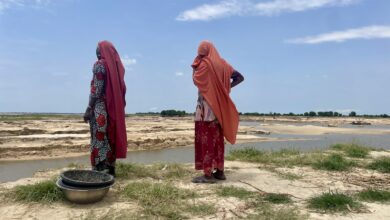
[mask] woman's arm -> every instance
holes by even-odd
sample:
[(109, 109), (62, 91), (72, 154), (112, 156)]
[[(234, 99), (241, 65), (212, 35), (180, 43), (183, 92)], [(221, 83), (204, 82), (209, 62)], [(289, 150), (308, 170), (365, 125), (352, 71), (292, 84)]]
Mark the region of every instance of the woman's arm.
[(235, 70), (234, 71), (231, 76), (232, 80), (231, 84), (231, 88), (235, 87), (236, 86), (245, 80), (244, 79), (244, 78), (242, 74)]
[(84, 121), (87, 122), (91, 119), (89, 118), (92, 117), (93, 113), (92, 111), (98, 98), (102, 96), (104, 91), (105, 79), (106, 72), (105, 68), (103, 64), (97, 62), (94, 66), (93, 69), (93, 78), (91, 84), (91, 88), (90, 93), (88, 106), (84, 115)]

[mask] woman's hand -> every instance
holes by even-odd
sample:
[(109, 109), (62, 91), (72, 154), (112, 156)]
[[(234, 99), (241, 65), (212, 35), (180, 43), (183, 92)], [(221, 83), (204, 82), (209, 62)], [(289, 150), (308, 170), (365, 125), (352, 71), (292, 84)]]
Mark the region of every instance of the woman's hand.
[(231, 77), (232, 78), (231, 87), (232, 88), (236, 86), (245, 80), (244, 79), (244, 78), (242, 74), (235, 70), (234, 71)]
[(84, 116), (83, 116), (85, 124), (86, 122), (87, 124), (90, 120), (92, 116), (92, 108), (90, 107), (88, 107), (85, 112)]

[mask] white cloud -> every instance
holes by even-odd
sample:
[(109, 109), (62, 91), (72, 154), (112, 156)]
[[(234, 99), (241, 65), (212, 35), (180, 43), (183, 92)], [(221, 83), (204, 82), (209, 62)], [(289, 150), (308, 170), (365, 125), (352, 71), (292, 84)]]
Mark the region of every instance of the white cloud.
[(121, 59), (121, 60), (126, 69), (131, 70), (131, 66), (135, 65), (137, 62), (138, 61), (134, 58), (130, 58), (128, 57), (130, 56), (126, 55), (122, 58)]
[(180, 21), (189, 21), (200, 20), (204, 21), (226, 17), (230, 16), (251, 15), (270, 16), (290, 12), (297, 12), (309, 10), (323, 7), (344, 6), (359, 2), (361, 0), (270, 0), (266, 2), (261, 2), (249, 0), (223, 0), (215, 4), (204, 4), (192, 9), (187, 10), (179, 14), (176, 19)]
[(303, 44), (317, 44), (329, 42), (342, 42), (350, 40), (359, 39), (373, 39), (386, 38), (390, 38), (390, 26), (368, 26), (366, 27), (358, 28), (354, 29), (350, 29), (342, 31), (338, 31), (334, 32), (321, 34), (316, 36), (311, 36), (289, 40), (285, 41), (288, 43)]
[(158, 107), (153, 107), (149, 108), (149, 111), (157, 111), (158, 109)]
[(184, 73), (182, 72), (176, 72), (175, 75), (179, 77), (184, 75)]
[(205, 4), (197, 7), (193, 9), (187, 10), (181, 13), (177, 18), (177, 20), (183, 21), (200, 20), (210, 20), (218, 18), (240, 14), (244, 9), (244, 4), (245, 6), (247, 2), (246, 0), (242, 0), (241, 2), (237, 0), (227, 0), (223, 1), (219, 2), (221, 3), (213, 4)]
[(255, 9), (259, 14), (264, 15), (274, 15), (286, 12), (297, 12), (309, 10), (324, 7), (340, 6), (344, 6), (356, 3), (359, 0), (275, 0), (269, 2), (259, 3), (255, 5)]
[(52, 0), (0, 0), (0, 13), (5, 10), (8, 9), (15, 7), (28, 7), (37, 8), (41, 8), (49, 4)]

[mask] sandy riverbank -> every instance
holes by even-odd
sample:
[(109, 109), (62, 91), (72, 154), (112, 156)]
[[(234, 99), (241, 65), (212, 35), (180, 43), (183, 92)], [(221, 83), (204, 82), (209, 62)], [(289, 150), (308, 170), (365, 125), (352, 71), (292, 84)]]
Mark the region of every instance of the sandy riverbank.
[[(389, 203), (363, 202), (363, 207), (358, 210), (354, 210), (341, 213), (335, 213), (323, 212), (307, 208), (307, 202), (311, 198), (325, 192), (334, 191), (341, 193), (352, 194), (368, 188), (390, 190), (390, 175), (388, 174), (356, 167), (349, 171), (338, 172), (319, 170), (304, 166), (282, 167), (270, 167), (264, 164), (233, 161), (228, 161), (226, 165), (227, 180), (210, 185), (196, 185), (189, 181), (196, 174), (192, 169), (192, 165), (180, 165), (187, 173), (174, 179), (155, 178), (153, 175), (140, 178), (118, 178), (117, 183), (104, 200), (93, 205), (76, 205), (65, 201), (61, 201), (48, 204), (16, 202), (9, 199), (6, 195), (16, 186), (34, 184), (57, 176), (62, 170), (44, 171), (36, 173), (33, 177), (13, 182), (0, 184), (0, 195), (4, 197), (0, 207), (0, 215), (4, 219), (50, 219), (53, 215), (58, 219), (136, 219), (142, 216), (148, 218), (148, 214), (140, 214), (144, 208), (137, 201), (123, 197), (123, 190), (127, 184), (137, 182), (142, 184), (149, 183), (163, 184), (167, 183), (180, 189), (194, 191), (198, 196), (182, 203), (188, 203), (193, 205), (204, 204), (214, 208), (207, 215), (200, 213), (191, 215), (187, 213), (183, 215), (191, 219), (231, 219), (246, 218), (252, 215), (256, 216), (257, 210), (267, 210), (267, 215), (272, 216), (268, 219), (278, 219), (283, 215), (295, 215), (285, 219), (313, 219), (320, 220), (347, 219), (366, 220), (370, 219), (381, 220), (386, 220), (390, 218), (390, 207)], [(231, 186), (251, 192), (256, 196), (263, 196), (270, 193), (274, 193), (288, 195), (292, 201), (286, 204), (269, 204), (264, 202), (258, 203), (254, 206), (244, 199), (231, 196), (222, 196), (216, 192), (222, 188)], [(370, 159), (380, 156), (390, 156), (390, 152), (371, 152)], [(154, 175), (164, 172), (166, 166), (161, 166)]]

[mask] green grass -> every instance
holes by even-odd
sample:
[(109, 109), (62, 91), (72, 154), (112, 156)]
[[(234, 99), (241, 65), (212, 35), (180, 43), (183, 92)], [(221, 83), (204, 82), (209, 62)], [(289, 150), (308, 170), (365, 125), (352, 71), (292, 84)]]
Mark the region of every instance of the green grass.
[(116, 168), (116, 176), (117, 178), (128, 179), (136, 179), (149, 177), (157, 179), (158, 177), (157, 172), (149, 167), (132, 163), (117, 163)]
[(285, 194), (270, 193), (265, 196), (264, 200), (274, 204), (283, 204), (292, 202), (292, 201), (289, 196)]
[(372, 149), (368, 147), (353, 143), (349, 144), (336, 144), (331, 146), (331, 149), (336, 150), (343, 151), (347, 156), (357, 158), (366, 158), (369, 154)]
[(232, 186), (222, 186), (217, 189), (217, 195), (221, 197), (234, 197), (242, 200), (255, 199), (254, 203), (252, 200), (252, 205), (257, 206), (257, 204), (262, 203), (262, 201), (265, 201), (270, 203), (277, 204), (289, 203), (292, 201), (291, 200), (288, 195), (285, 194), (269, 193), (263, 197), (258, 194), (257, 192), (249, 191), (243, 188)]
[(214, 214), (217, 212), (215, 205), (213, 205), (205, 203), (200, 203), (196, 204), (187, 204), (184, 209), (184, 211), (193, 215), (197, 216), (202, 217)]
[(116, 172), (117, 178), (124, 179), (132, 179), (147, 178), (147, 177), (155, 179), (180, 179), (192, 175), (195, 171), (187, 169), (182, 165), (178, 164), (162, 164), (146, 165), (142, 165), (131, 163), (118, 163), (116, 168)]
[(249, 191), (243, 188), (231, 186), (222, 186), (217, 189), (217, 195), (221, 197), (233, 197), (241, 199), (247, 199), (255, 197), (257, 195), (256, 192)]
[(319, 169), (333, 171), (345, 171), (350, 169), (354, 164), (353, 162), (345, 159), (342, 155), (338, 154), (331, 154), (323, 159), (316, 162), (313, 165), (314, 168)]
[(377, 159), (376, 159), (368, 165), (368, 168), (371, 169), (376, 170), (383, 173), (390, 173), (390, 157), (382, 157)]
[(193, 169), (189, 169), (185, 168), (185, 166), (181, 164), (171, 163), (173, 164), (166, 164), (162, 163), (160, 164), (156, 164), (152, 166), (152, 169), (157, 171), (158, 172), (161, 179), (181, 179), (190, 176), (195, 173)]
[(308, 207), (311, 208), (328, 212), (344, 212), (351, 211), (348, 209), (355, 209), (360, 207), (361, 205), (352, 198), (352, 197), (345, 194), (334, 192), (330, 192), (326, 193), (323, 193), (322, 195), (311, 198), (308, 202)]
[(311, 165), (315, 161), (321, 158), (321, 154), (315, 152), (309, 153), (302, 153), (296, 150), (284, 149), (277, 151), (269, 151), (259, 150), (252, 148), (243, 148), (245, 149), (232, 150), (226, 158), (228, 160), (233, 160), (251, 162), (280, 166), (285, 166), (289, 167), (294, 166), (304, 166)]
[(145, 182), (134, 182), (129, 184), (123, 189), (123, 193), (126, 198), (137, 201), (143, 208), (143, 211), (146, 215), (158, 217), (162, 217), (170, 219), (181, 219), (185, 217), (183, 211), (188, 205), (186, 201), (187, 200), (195, 198), (197, 195), (193, 192), (175, 187), (170, 184), (166, 183), (154, 183), (143, 181)]
[(45, 181), (30, 185), (16, 186), (11, 192), (11, 197), (17, 201), (28, 202), (34, 202), (49, 203), (63, 200), (64, 196), (62, 191), (57, 187), (55, 182), (52, 180), (47, 180), (49, 181)]
[[(243, 188), (231, 186), (224, 186), (217, 188), (217, 195), (221, 197), (234, 197), (246, 201), (248, 208), (254, 209), (255, 213), (247, 215), (245, 219), (262, 220), (270, 220), (274, 219), (281, 220), (300, 220), (307, 219), (307, 215), (301, 215), (297, 209), (291, 208), (275, 208), (270, 204), (284, 204), (292, 202), (288, 196), (289, 195), (279, 194), (273, 194), (271, 193), (264, 196), (261, 195), (256, 192), (250, 191)], [(243, 216), (238, 216), (238, 219), (243, 218)]]
[(390, 202), (390, 191), (375, 189), (367, 189), (358, 193), (357, 195), (359, 199), (364, 201), (371, 202)]
[(254, 220), (303, 220), (308, 219), (308, 215), (302, 215), (299, 210), (300, 209), (294, 208), (289, 208), (291, 207), (285, 208), (275, 208), (267, 204), (266, 204), (256, 208), (255, 212), (257, 213), (248, 215), (245, 219)]

